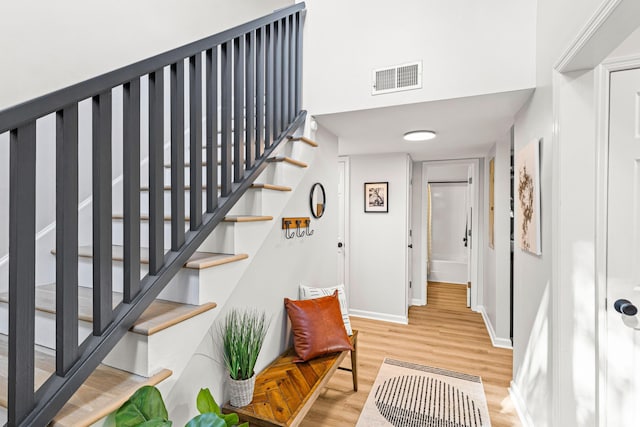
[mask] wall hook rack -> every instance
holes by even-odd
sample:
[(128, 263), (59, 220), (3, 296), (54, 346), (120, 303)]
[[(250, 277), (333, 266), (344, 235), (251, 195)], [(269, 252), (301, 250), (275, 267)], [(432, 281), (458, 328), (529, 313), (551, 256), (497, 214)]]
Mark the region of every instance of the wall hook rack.
[(286, 239), (291, 239), (295, 237), (300, 237), (310, 236), (315, 232), (312, 230), (310, 230), (310, 223), (311, 221), (309, 217), (283, 217), (282, 220), (282, 229), (284, 230)]

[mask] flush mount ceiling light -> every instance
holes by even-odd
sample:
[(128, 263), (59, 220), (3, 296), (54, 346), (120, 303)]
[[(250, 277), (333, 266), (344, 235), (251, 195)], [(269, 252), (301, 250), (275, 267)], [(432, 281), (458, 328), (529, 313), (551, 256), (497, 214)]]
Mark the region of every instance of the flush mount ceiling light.
[(430, 140), (436, 137), (436, 132), (429, 130), (418, 130), (414, 131), (411, 131), (404, 134), (403, 138), (407, 141), (413, 142)]

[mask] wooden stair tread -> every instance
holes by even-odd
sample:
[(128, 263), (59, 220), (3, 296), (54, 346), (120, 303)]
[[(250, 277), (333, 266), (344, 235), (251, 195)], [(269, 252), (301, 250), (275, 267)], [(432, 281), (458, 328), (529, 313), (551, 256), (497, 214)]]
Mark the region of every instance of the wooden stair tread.
[(318, 143), (306, 137), (302, 136), (300, 137), (289, 137), (289, 140), (292, 141), (300, 141), (305, 143), (313, 147), (318, 147)]
[[(230, 215), (224, 217), (223, 222), (245, 222), (268, 221), (274, 218), (271, 216), (249, 215)], [(125, 215), (121, 214), (113, 214), (111, 219), (118, 220), (123, 220)], [(139, 216), (141, 221), (149, 221), (149, 215), (143, 214)], [(164, 215), (164, 221), (171, 221), (171, 215)], [(189, 216), (185, 216), (185, 222), (188, 222), (190, 220)]]
[[(248, 254), (229, 254), (205, 252), (195, 252), (188, 260), (184, 267), (192, 269), (203, 269), (221, 265), (241, 260), (248, 258)], [(123, 246), (114, 245), (112, 248), (112, 260), (117, 261), (123, 261)], [(93, 258), (93, 250), (92, 246), (88, 245), (79, 247), (78, 254), (80, 257)], [(148, 248), (140, 247), (141, 264), (149, 264), (149, 259)], [(55, 249), (50, 252), (55, 255)]]
[(252, 184), (251, 188), (258, 189), (263, 189), (270, 190), (287, 192), (288, 191), (292, 191), (291, 187), (279, 185), (262, 183), (258, 183), (256, 184)]
[[(216, 303), (206, 303), (199, 306), (155, 299), (143, 313), (130, 330), (139, 334), (149, 336), (216, 307)], [(54, 314), (56, 313), (56, 293), (55, 284), (36, 285), (35, 302), (35, 308), (39, 311)], [(88, 322), (93, 322), (93, 302), (92, 288), (78, 286), (78, 319)], [(112, 292), (112, 305), (114, 309), (123, 299), (122, 293)], [(8, 292), (0, 293), (0, 302), (9, 302)]]
[(218, 254), (202, 252), (196, 252), (189, 260), (185, 267), (195, 269), (203, 269), (221, 265), (237, 261), (243, 260), (248, 258), (248, 254), (243, 253), (239, 254)]
[(289, 164), (304, 168), (308, 167), (308, 164), (304, 162), (297, 160), (291, 158), (286, 156), (274, 156), (276, 157), (271, 157), (266, 160), (269, 162), (280, 162), (289, 163)]
[(273, 216), (263, 216), (241, 215), (231, 215), (225, 217), (223, 221), (228, 222), (247, 222), (268, 221), (273, 220)]
[(155, 300), (143, 313), (130, 330), (133, 332), (149, 336), (210, 310), (216, 307), (215, 303), (207, 303), (200, 305), (183, 304), (164, 300)]
[[(149, 378), (136, 375), (104, 365), (100, 365), (79, 388), (56, 416), (50, 426), (66, 426), (83, 427), (91, 425), (117, 409), (139, 388), (145, 385), (155, 385), (167, 378), (173, 373), (165, 368)], [(55, 356), (45, 349), (35, 346), (35, 388), (40, 387), (55, 370)], [(0, 336), (0, 405), (6, 408), (7, 404), (8, 348), (8, 341), (6, 336)]]
[[(291, 187), (279, 185), (262, 183), (255, 183), (250, 186), (251, 189), (264, 189), (278, 191), (292, 191)], [(164, 191), (171, 191), (172, 187), (169, 185), (165, 185), (163, 188)], [(139, 191), (149, 191), (149, 186), (142, 186)], [(189, 192), (191, 189), (190, 185), (185, 185), (184, 190)], [(201, 189), (204, 191), (208, 188), (204, 184)], [(218, 190), (222, 187), (218, 186)]]

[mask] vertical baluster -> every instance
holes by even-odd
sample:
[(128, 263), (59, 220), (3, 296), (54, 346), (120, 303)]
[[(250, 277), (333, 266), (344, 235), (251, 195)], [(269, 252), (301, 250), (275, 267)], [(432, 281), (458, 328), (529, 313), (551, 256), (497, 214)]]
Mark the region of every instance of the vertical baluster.
[(78, 107), (76, 103), (56, 113), (56, 300), (56, 373), (61, 376), (65, 374), (78, 357)]
[(290, 39), (289, 46), (290, 47), (288, 55), (289, 59), (289, 79), (287, 83), (289, 94), (289, 100), (288, 104), (289, 108), (287, 120), (287, 126), (295, 117), (297, 112), (295, 107), (296, 93), (296, 63), (295, 58), (297, 38), (296, 31), (297, 33), (297, 14), (294, 14), (289, 17), (290, 22), (289, 39)]
[(280, 130), (285, 130), (289, 123), (288, 117), (289, 111), (289, 89), (290, 69), (289, 65), (290, 39), (290, 22), (288, 16), (282, 19), (282, 31), (281, 35), (282, 45), (282, 78), (281, 82), (282, 100), (281, 121)]
[(111, 91), (109, 90), (93, 97), (92, 142), (93, 152), (93, 196), (92, 200), (93, 208), (93, 334), (100, 336), (112, 320), (112, 185), (112, 150), (111, 146), (112, 118), (112, 108)]
[(274, 29), (273, 33), (274, 41), (274, 81), (273, 94), (274, 98), (273, 115), (273, 122), (274, 140), (280, 135), (282, 122), (282, 40), (282, 21), (274, 22)]
[(264, 85), (265, 60), (264, 56), (265, 50), (265, 39), (264, 35), (265, 27), (261, 27), (256, 30), (256, 37), (255, 41), (256, 53), (256, 87), (255, 91), (256, 95), (256, 118), (255, 147), (256, 158), (261, 158), (264, 151), (264, 144), (265, 140), (264, 133), (264, 112), (265, 108)]
[(18, 425), (34, 405), (34, 341), (35, 307), (35, 220), (36, 198), (36, 122), (31, 122), (10, 132), (10, 199), (9, 222), (9, 338), (8, 383), (8, 425)]
[(123, 202), (124, 212), (124, 290), (123, 301), (129, 304), (136, 296), (140, 289), (140, 78), (136, 79), (124, 84), (123, 101), (123, 178), (124, 198)]
[(161, 69), (149, 74), (149, 275), (156, 275), (164, 263), (164, 216), (163, 207), (164, 177), (163, 173), (164, 141), (164, 71)]
[(296, 53), (295, 61), (296, 67), (296, 78), (295, 85), (296, 99), (295, 114), (301, 111), (302, 107), (302, 67), (303, 45), (303, 23), (304, 15), (298, 11), (297, 30)]
[[(171, 136), (171, 251), (177, 251), (184, 244), (185, 236), (185, 196), (184, 173), (185, 164), (184, 157), (184, 102), (184, 61), (179, 61), (170, 66), (170, 86)], [(191, 168), (195, 167), (192, 163)], [(191, 192), (195, 191), (192, 187)]]
[(245, 35), (245, 42), (246, 46), (245, 51), (246, 77), (245, 100), (246, 110), (245, 114), (246, 120), (245, 131), (246, 165), (246, 169), (252, 169), (256, 157), (255, 136), (255, 104), (256, 100), (255, 87), (255, 32), (251, 31)]
[(234, 168), (234, 182), (239, 182), (243, 179), (244, 173), (244, 88), (245, 81), (244, 70), (244, 46), (243, 37), (241, 36), (234, 39), (233, 43), (234, 55), (234, 93), (233, 97), (234, 105), (234, 116), (233, 120), (234, 126), (234, 152), (233, 156)]
[(202, 55), (199, 53), (189, 58), (190, 86), (190, 161), (191, 165), (190, 170), (190, 229), (195, 230), (201, 225), (202, 221), (202, 147), (203, 143), (202, 138)]
[(214, 212), (218, 205), (218, 194), (217, 190), (218, 182), (218, 114), (217, 110), (218, 100), (218, 84), (217, 80), (218, 70), (218, 46), (206, 51), (206, 122), (207, 138), (206, 142), (207, 170), (207, 177), (206, 181), (207, 185), (207, 212)]
[(273, 142), (274, 136), (274, 121), (273, 117), (274, 113), (274, 100), (275, 96), (274, 89), (275, 74), (274, 69), (274, 24), (272, 23), (265, 27), (265, 68), (265, 148), (269, 148)]
[(231, 159), (232, 141), (232, 90), (232, 42), (228, 41), (221, 45), (221, 194), (223, 198), (227, 196), (231, 193), (232, 175), (232, 163)]

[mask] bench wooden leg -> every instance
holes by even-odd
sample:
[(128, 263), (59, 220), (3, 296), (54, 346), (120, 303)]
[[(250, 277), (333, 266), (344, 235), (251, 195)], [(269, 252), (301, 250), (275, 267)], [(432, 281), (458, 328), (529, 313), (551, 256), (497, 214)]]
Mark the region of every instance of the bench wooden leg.
[(353, 390), (357, 392), (358, 390), (357, 366), (357, 336), (356, 336), (353, 343), (354, 350), (352, 351), (351, 352), (351, 366), (353, 385)]

